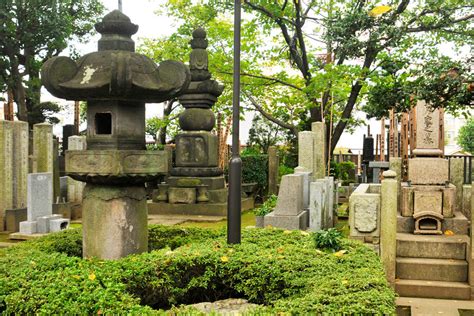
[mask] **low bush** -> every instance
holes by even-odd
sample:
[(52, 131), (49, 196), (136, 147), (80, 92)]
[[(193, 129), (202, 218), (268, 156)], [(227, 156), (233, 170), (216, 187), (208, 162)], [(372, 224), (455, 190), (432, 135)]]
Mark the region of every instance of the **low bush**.
[(345, 250), (337, 255), (316, 249), (314, 245), (314, 234), (298, 231), (284, 231), (276, 229), (243, 229), (242, 244), (230, 246), (226, 244), (225, 230), (186, 229), (174, 227), (170, 228), (151, 225), (150, 230), (150, 252), (113, 261), (80, 258), (81, 248), (81, 235), (79, 230), (68, 230), (3, 250), (0, 254), (0, 313), (9, 314), (160, 314), (173, 307), (173, 313), (187, 314), (191, 309), (180, 305), (229, 298), (246, 298), (251, 302), (262, 305), (252, 313), (273, 313), (286, 312), (298, 314), (338, 313), (365, 314), (391, 314), (395, 312), (394, 293), (388, 285), (379, 259), (373, 251), (357, 242), (341, 239), (341, 247)]
[(264, 216), (272, 212), (276, 205), (278, 196), (274, 195), (272, 195), (268, 197), (268, 198), (262, 205), (254, 210), (254, 214), (257, 216)]

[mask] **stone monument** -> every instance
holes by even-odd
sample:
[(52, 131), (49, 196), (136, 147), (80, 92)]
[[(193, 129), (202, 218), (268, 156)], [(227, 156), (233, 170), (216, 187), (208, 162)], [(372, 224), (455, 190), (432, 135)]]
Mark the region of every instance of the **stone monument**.
[(448, 160), (442, 158), (444, 145), (442, 141), (443, 125), (443, 112), (439, 109), (432, 109), (423, 101), (418, 101), (417, 105), (413, 108), (411, 113), (413, 125), (414, 137), (411, 141), (412, 156), (408, 161), (408, 183), (402, 183), (401, 206), (401, 217), (414, 218), (414, 234), (443, 234), (442, 224), (446, 220), (454, 217), (454, 213), (456, 193), (456, 187), (449, 182), (449, 165)]
[[(150, 213), (159, 214), (217, 215), (225, 216), (227, 212), (227, 190), (222, 168), (218, 167), (218, 143), (217, 136), (212, 131), (215, 125), (215, 115), (211, 109), (225, 88), (215, 80), (211, 79), (211, 74), (208, 70), (208, 58), (206, 33), (204, 29), (199, 28), (194, 31), (190, 42), (192, 50), (190, 56), (189, 63), (191, 74), (191, 81), (188, 88), (177, 98), (185, 110), (179, 117), (179, 124), (182, 130), (176, 137), (175, 163), (166, 182), (159, 184), (153, 198), (153, 203), (149, 205)], [(253, 198), (242, 198), (242, 210), (253, 208)]]
[(98, 43), (98, 51), (85, 55), (77, 61), (64, 57), (54, 57), (47, 61), (42, 68), (42, 78), (44, 86), (56, 97), (74, 100), (86, 100), (88, 104), (87, 111), (87, 150), (71, 150), (66, 152), (66, 173), (75, 180), (86, 182), (83, 199), (83, 256), (113, 259), (147, 251), (148, 245), (147, 216), (147, 201), (144, 183), (155, 179), (168, 171), (168, 158), (165, 151), (145, 151), (145, 102), (159, 103), (176, 97), (186, 90), (190, 81), (190, 71), (183, 63), (176, 61), (164, 61), (158, 66), (151, 60), (145, 56), (135, 53), (135, 45), (131, 37), (138, 30), (138, 26), (132, 23), (129, 18), (118, 10), (114, 10), (105, 16), (101, 22), (95, 25), (96, 30), (102, 35)]

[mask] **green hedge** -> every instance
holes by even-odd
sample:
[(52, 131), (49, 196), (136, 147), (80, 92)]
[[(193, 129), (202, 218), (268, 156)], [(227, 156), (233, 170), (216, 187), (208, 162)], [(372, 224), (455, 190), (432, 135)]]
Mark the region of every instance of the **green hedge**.
[(258, 154), (260, 155), (242, 155), (242, 183), (251, 183), (253, 182), (257, 183), (256, 195), (260, 196), (264, 196), (266, 192), (268, 184), (268, 155)]
[(386, 282), (381, 264), (375, 253), (358, 242), (343, 240), (342, 244), (343, 252), (329, 253), (316, 249), (314, 245), (314, 235), (298, 231), (291, 232), (274, 229), (247, 229), (243, 231), (243, 243), (229, 248), (225, 241), (226, 235), (224, 230), (187, 229), (150, 226), (150, 252), (113, 261), (104, 261), (96, 259), (81, 259), (81, 235), (79, 230), (68, 230), (33, 241), (27, 242), (0, 252), (0, 311), (5, 314), (122, 314), (126, 312), (140, 314), (162, 313), (172, 307), (176, 313), (188, 314), (189, 308), (176, 306), (204, 301), (210, 301), (232, 297), (236, 298), (243, 297), (262, 305), (253, 313), (348, 313), (391, 314), (395, 312), (394, 293)]

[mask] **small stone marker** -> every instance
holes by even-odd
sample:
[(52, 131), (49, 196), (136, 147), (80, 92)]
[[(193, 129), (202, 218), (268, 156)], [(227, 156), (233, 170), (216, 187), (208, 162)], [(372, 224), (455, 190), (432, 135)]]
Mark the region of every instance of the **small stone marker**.
[(277, 203), (274, 211), (264, 217), (264, 226), (271, 225), (271, 226), (293, 230), (302, 229), (306, 229), (308, 221), (308, 212), (303, 210), (303, 188), (304, 174), (290, 174), (282, 177)]
[[(67, 228), (70, 220), (61, 218), (61, 215), (52, 215), (53, 195), (53, 173), (49, 172), (47, 173), (33, 173), (28, 175), (28, 188), (27, 211), (27, 221), (20, 222), (20, 234), (33, 234), (37, 233), (44, 234), (52, 231), (51, 227), (57, 228), (58, 227)], [(56, 221), (52, 226), (52, 221)]]

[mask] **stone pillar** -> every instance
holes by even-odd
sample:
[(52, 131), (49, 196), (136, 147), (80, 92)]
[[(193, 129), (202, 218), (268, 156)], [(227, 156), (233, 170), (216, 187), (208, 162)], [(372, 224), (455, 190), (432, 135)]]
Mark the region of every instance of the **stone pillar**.
[(60, 179), (59, 160), (58, 156), (59, 154), (59, 143), (57, 139), (53, 139), (53, 203), (56, 203), (57, 200), (60, 199)]
[(471, 185), (471, 208), (470, 206), (471, 212), (470, 221), (471, 225), (470, 230), (471, 235), (470, 238), (470, 247), (468, 247), (469, 253), (467, 257), (468, 257), (469, 276), (469, 284), (471, 287), (471, 300), (474, 300), (474, 230), (473, 232), (474, 226), (474, 182), (472, 182)]
[(13, 190), (12, 183), (13, 179), (12, 168), (12, 158), (13, 146), (12, 142), (13, 128), (13, 123), (10, 121), (2, 121), (0, 123), (0, 231), (4, 231), (4, 218), (6, 209), (11, 209), (13, 205)]
[(450, 170), (449, 175), (450, 173), (449, 181), (456, 186), (455, 211), (462, 211), (462, 196), (464, 180), (464, 163), (463, 158), (452, 158), (448, 161), (450, 161), (450, 167), (449, 165)]
[(276, 195), (278, 194), (278, 190), (277, 186), (278, 184), (279, 166), (279, 160), (277, 148), (276, 146), (270, 146), (268, 150), (268, 194), (271, 195)]
[(298, 133), (298, 166), (302, 168), (306, 171), (312, 172), (314, 167), (315, 135), (312, 131), (303, 131)]
[(34, 158), (33, 173), (38, 173), (53, 172), (53, 128), (51, 124), (45, 123), (41, 123), (39, 124), (35, 124), (33, 128), (33, 152)]
[(312, 167), (313, 175), (313, 180), (324, 178), (326, 175), (326, 166), (325, 159), (326, 155), (325, 150), (326, 152), (326, 146), (325, 142), (326, 138), (326, 130), (324, 122), (313, 122), (312, 125), (312, 131), (314, 135), (314, 142), (313, 149), (314, 147), (313, 156), (313, 169)]
[(393, 285), (395, 281), (396, 263), (396, 245), (397, 223), (398, 192), (398, 183), (396, 179), (396, 173), (391, 170), (383, 172), (384, 179), (381, 185), (381, 216), (380, 251), (381, 258), (388, 281)]
[[(82, 203), (82, 195), (85, 183), (68, 178), (68, 187), (67, 191), (68, 197), (68, 201), (72, 203)], [(68, 146), (69, 150), (87, 150), (86, 136), (71, 136), (68, 140)]]
[(132, 187), (111, 186), (87, 184), (84, 191), (83, 210), (83, 258), (96, 257), (103, 259), (118, 259), (131, 254), (140, 253), (148, 251), (147, 206), (146, 189), (140, 186)]
[(13, 166), (12, 173), (13, 171), (13, 208), (16, 209), (25, 208), (27, 204), (27, 181), (29, 157), (29, 128), (27, 122), (19, 121), (13, 121), (13, 158), (12, 162)]

